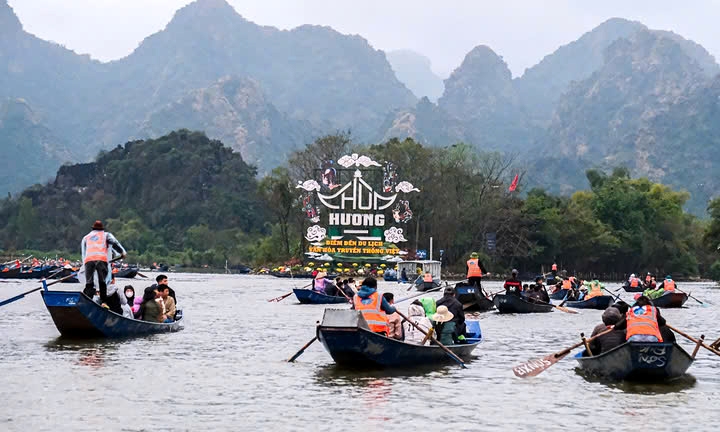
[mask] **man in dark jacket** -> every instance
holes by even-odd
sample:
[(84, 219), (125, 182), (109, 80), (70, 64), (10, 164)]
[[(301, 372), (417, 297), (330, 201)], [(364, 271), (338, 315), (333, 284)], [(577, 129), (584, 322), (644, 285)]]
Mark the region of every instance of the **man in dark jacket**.
[(517, 269), (513, 269), (511, 273), (511, 278), (505, 281), (503, 288), (506, 290), (506, 294), (520, 296), (522, 295), (523, 288), (522, 287), (522, 282), (518, 278), (518, 273), (519, 273)]
[(444, 289), (443, 297), (436, 302), (436, 307), (445, 305), (453, 316), (452, 321), (455, 322), (455, 334), (458, 338), (464, 335), (466, 328), (464, 310), (462, 304), (455, 298), (455, 291), (453, 287), (449, 286)]
[[(625, 331), (624, 329), (614, 329), (609, 333), (601, 336), (593, 340), (589, 343), (590, 348), (593, 355), (597, 355), (610, 350), (624, 343), (626, 338)], [(594, 337), (598, 334), (612, 327), (622, 320), (622, 315), (618, 309), (612, 306), (603, 312), (602, 317), (603, 323), (596, 326), (593, 331), (591, 337)]]

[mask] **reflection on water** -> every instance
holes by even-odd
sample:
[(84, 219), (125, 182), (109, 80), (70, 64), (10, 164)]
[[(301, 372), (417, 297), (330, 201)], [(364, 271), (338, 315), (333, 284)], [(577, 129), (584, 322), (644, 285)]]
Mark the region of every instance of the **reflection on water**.
[(673, 393), (690, 389), (696, 385), (697, 380), (692, 374), (686, 374), (676, 379), (669, 381), (657, 383), (652, 383), (610, 380), (589, 374), (577, 367), (574, 372), (589, 382), (602, 384), (611, 389), (619, 390), (625, 393), (642, 395), (665, 394)]
[[(714, 410), (720, 401), (720, 358), (701, 350), (690, 370), (692, 375), (668, 384), (609, 383), (585, 378), (575, 372), (575, 361), (569, 356), (535, 378), (517, 379), (510, 369), (517, 364), (561, 350), (578, 342), (580, 332), (589, 333), (600, 320), (601, 311), (582, 310), (576, 315), (555, 312), (525, 315), (502, 315), (492, 312), (474, 314), (480, 321), (484, 338), (464, 370), (451, 362), (438, 367), (358, 371), (336, 366), (320, 343), (312, 344), (294, 364), (285, 361), (315, 335), (315, 323), (323, 317), (324, 305), (298, 305), (293, 295), (277, 304), (266, 300), (283, 294), (302, 282), (259, 276), (171, 274), (170, 282), (189, 321), (182, 332), (130, 339), (81, 341), (61, 339), (38, 294), (0, 308), (0, 401), (0, 431), (192, 430), (241, 430), (386, 431), (393, 428), (423, 430), (442, 418), (452, 430), (591, 430), (636, 428), (640, 418), (645, 429), (666, 430), (670, 424), (694, 424), (698, 410)], [(720, 306), (703, 307), (688, 301), (686, 309), (663, 310), (664, 317), (676, 327), (694, 335), (705, 333), (709, 341), (717, 338)], [(702, 284), (682, 284), (705, 303), (720, 305), (720, 292)], [(0, 287), (4, 299), (35, 287), (32, 280)], [(404, 285), (380, 282), (380, 292), (391, 291), (399, 298), (407, 295)], [(593, 416), (577, 405), (592, 402)], [(485, 288), (497, 292), (502, 284), (489, 282)], [(693, 345), (680, 339), (681, 346), (692, 352)], [(108, 408), (99, 414), (88, 407)], [(510, 404), (517, 410), (495, 409)], [(136, 289), (147, 281), (135, 280)]]

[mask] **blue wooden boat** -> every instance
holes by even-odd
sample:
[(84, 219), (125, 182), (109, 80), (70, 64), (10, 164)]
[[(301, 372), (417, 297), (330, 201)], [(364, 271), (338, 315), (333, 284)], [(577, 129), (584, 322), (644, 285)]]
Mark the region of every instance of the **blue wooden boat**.
[(559, 290), (549, 294), (550, 299), (553, 300), (564, 300), (569, 290), (565, 289), (561, 289)]
[(652, 300), (653, 305), (660, 308), (681, 308), (688, 299), (690, 297), (684, 293), (674, 292), (672, 293), (667, 293), (656, 299)]
[(608, 308), (612, 303), (614, 299), (612, 296), (606, 295), (600, 295), (587, 300), (579, 301), (569, 301), (565, 302), (565, 307), (588, 309), (593, 309), (604, 310)]
[(499, 294), (494, 296), (494, 303), (499, 313), (541, 313), (552, 312), (555, 306), (547, 304), (530, 302), (516, 295)]
[(495, 307), (492, 299), (483, 295), (482, 290), (473, 285), (469, 285), (462, 282), (455, 285), (455, 293), (456, 297), (463, 305), (464, 310), (472, 312), (473, 311), (479, 311), (479, 312), (491, 310)]
[(81, 292), (71, 291), (51, 291), (41, 290), (43, 300), (58, 330), (63, 337), (80, 338), (92, 338), (101, 337), (114, 338), (138, 336), (159, 333), (174, 332), (182, 329), (181, 319), (171, 323), (156, 323), (126, 318), (100, 306)]
[(676, 343), (649, 343), (628, 342), (604, 353), (590, 357), (583, 357), (584, 351), (575, 356), (579, 364), (579, 370), (586, 374), (615, 380), (642, 381), (654, 382), (672, 380), (684, 375), (695, 359)]
[(329, 296), (310, 289), (299, 289), (297, 288), (292, 290), (296, 297), (301, 304), (331, 304), (348, 303), (347, 298), (341, 295), (339, 296)]
[[(401, 367), (436, 365), (442, 365), (453, 361), (439, 346), (414, 344), (390, 338), (370, 331), (360, 312), (352, 310), (344, 310), (326, 309), (322, 322), (317, 328), (317, 337), (338, 365), (356, 368)], [(452, 352), (463, 360), (467, 359), (482, 339), (472, 339), (471, 343), (447, 346)]]

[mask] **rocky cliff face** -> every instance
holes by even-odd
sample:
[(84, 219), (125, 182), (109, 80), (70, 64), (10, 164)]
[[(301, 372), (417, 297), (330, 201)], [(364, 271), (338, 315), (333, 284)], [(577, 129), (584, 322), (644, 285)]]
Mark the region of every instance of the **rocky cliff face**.
[(145, 120), (142, 133), (148, 136), (159, 136), (170, 131), (184, 127), (194, 130), (202, 130), (211, 138), (220, 140), (226, 145), (241, 153), (245, 161), (264, 167), (273, 167), (285, 162), (285, 156), (288, 152), (302, 147), (312, 139), (310, 123), (290, 119), (275, 108), (267, 99), (257, 81), (251, 79), (226, 77), (206, 89), (193, 90), (177, 101), (166, 105), (150, 114)]
[[(587, 79), (573, 85), (558, 102), (554, 117), (540, 146), (544, 157), (540, 163), (548, 171), (545, 180), (554, 179), (560, 190), (571, 190), (583, 184), (581, 170), (566, 170), (562, 168), (569, 163), (579, 166), (609, 168), (616, 166), (627, 166), (635, 176), (646, 176), (682, 188), (688, 187), (687, 183), (677, 181), (679, 172), (685, 170), (689, 164), (686, 153), (666, 150), (678, 148), (678, 144), (668, 137), (674, 135), (662, 125), (670, 124), (692, 126), (692, 131), (674, 131), (682, 135), (698, 137), (714, 127), (697, 118), (693, 125), (689, 120), (695, 116), (700, 105), (693, 102), (705, 91), (707, 72), (685, 49), (682, 43), (659, 32), (641, 31), (629, 38), (616, 40), (606, 51), (604, 65)], [(707, 163), (720, 164), (720, 159), (704, 158)], [(709, 173), (707, 171), (695, 174), (701, 179)], [(712, 104), (704, 107), (712, 113)]]
[(486, 46), (478, 46), (468, 53), (462, 63), (445, 82), (445, 90), (437, 105), (450, 115), (461, 120), (467, 132), (476, 146), (496, 150), (516, 151), (527, 145), (531, 138), (532, 133), (528, 117), (521, 104), (520, 98), (513, 85), (511, 73), (503, 59)]

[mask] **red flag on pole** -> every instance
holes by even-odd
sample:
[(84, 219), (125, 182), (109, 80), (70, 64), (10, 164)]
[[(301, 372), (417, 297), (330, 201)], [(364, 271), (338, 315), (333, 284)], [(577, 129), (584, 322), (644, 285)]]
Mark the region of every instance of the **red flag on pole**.
[(511, 192), (515, 191), (517, 187), (519, 179), (519, 173), (518, 175), (517, 173), (508, 189)]

